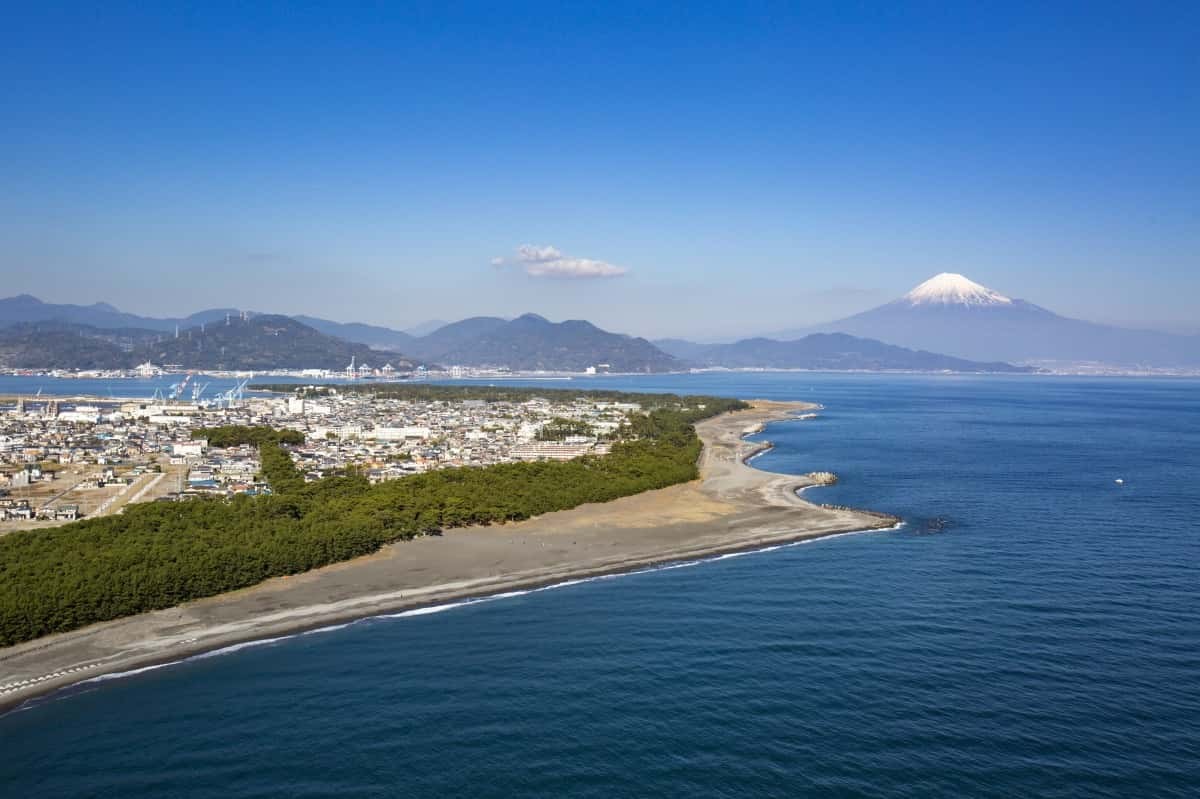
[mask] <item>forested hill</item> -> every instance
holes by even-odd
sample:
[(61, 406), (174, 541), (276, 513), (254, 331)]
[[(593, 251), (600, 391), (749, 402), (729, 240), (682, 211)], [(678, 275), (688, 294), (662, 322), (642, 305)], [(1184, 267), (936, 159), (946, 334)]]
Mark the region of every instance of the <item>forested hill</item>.
[(555, 323), (535, 314), (526, 314), (510, 321), (488, 317), (479, 317), (448, 325), (424, 337), (414, 340), (410, 351), (420, 357), (446, 364), (477, 366), (501, 366), (517, 370), (584, 371), (588, 366), (607, 367), (612, 372), (664, 372), (682, 369), (683, 364), (644, 339), (608, 332), (584, 320), (571, 320)]
[(289, 317), (278, 315), (259, 315), (247, 318), (233, 317), (228, 320), (182, 331), (178, 337), (169, 337), (136, 351), (142, 359), (158, 363), (179, 363), (188, 368), (221, 369), (319, 368), (324, 369), (345, 369), (353, 359), (357, 365), (383, 366), (387, 363), (398, 369), (412, 368), (414, 361), (394, 352), (380, 351), (325, 334)]
[(15, 532), (0, 538), (0, 647), (98, 622), (157, 609), (253, 585), (274, 576), (294, 574), (374, 552), (387, 543), (460, 526), (504, 523), (593, 502), (602, 502), (695, 479), (701, 446), (693, 422), (745, 405), (726, 398), (637, 395), (645, 413), (632, 416), (608, 454), (561, 462), (509, 463), (480, 468), (441, 469), (371, 486), (364, 477), (353, 474), (305, 483), (285, 448), (291, 437), (253, 428), (221, 428), (213, 433), (221, 442), (259, 444), (263, 472), (274, 493), (262, 496), (128, 505), (122, 514), (81, 521), (50, 529)]
[(139, 363), (131, 353), (134, 348), (143, 346), (163, 334), (156, 331), (141, 329), (99, 329), (84, 325), (56, 322), (18, 323), (0, 330), (0, 367), (28, 369), (105, 369), (128, 368)]
[(388, 363), (400, 371), (412, 368), (416, 362), (402, 354), (377, 350), (327, 335), (286, 316), (262, 315), (245, 318), (230, 315), (227, 319), (182, 330), (178, 334), (142, 329), (100, 329), (82, 325), (53, 322), (25, 323), (0, 329), (0, 366), (15, 368), (130, 368), (148, 360), (156, 364), (176, 364), (189, 369), (252, 370), (287, 368), (345, 369), (353, 359), (357, 365), (381, 367)]

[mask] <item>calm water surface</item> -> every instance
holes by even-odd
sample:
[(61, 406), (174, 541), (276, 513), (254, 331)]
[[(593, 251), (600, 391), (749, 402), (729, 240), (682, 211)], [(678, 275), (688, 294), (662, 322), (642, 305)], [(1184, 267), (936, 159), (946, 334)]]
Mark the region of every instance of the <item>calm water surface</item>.
[(762, 374), (607, 379), (570, 384), (814, 400), (827, 406), (819, 419), (775, 424), (764, 434), (779, 446), (755, 465), (782, 473), (832, 469), (844, 479), (812, 498), (887, 510), (908, 520), (903, 530), (847, 536), (677, 568), (579, 584), (418, 615), (375, 619), (86, 686), (0, 718), (0, 795), (13, 797), (524, 796), (1195, 796), (1200, 794), (1200, 388), (1196, 381), (780, 375)]

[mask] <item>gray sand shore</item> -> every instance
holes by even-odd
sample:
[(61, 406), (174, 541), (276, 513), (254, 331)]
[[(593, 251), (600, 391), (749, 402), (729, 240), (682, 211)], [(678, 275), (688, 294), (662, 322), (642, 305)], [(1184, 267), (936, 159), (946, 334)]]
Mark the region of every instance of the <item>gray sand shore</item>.
[(630, 571), (666, 562), (690, 560), (858, 530), (891, 527), (897, 519), (867, 511), (822, 507), (799, 498), (797, 490), (811, 484), (808, 478), (762, 472), (744, 462), (765, 447), (742, 438), (767, 422), (815, 408), (809, 404), (756, 401), (752, 408), (703, 421), (696, 428), (704, 443), (698, 481), (506, 525), (449, 530), (445, 535), (392, 544), (372, 555), (176, 607), (99, 624), (0, 649), (0, 711), (28, 699), (106, 673), (128, 671), (242, 643), (453, 600), (543, 586), (578, 578)]

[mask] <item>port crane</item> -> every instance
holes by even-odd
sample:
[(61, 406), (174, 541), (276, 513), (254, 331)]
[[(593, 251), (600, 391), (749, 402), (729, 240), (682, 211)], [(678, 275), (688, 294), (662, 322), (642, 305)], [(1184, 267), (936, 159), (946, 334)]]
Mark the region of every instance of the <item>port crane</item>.
[(171, 385), (171, 401), (179, 400), (183, 395), (189, 382), (192, 378), (194, 373), (189, 372), (182, 381)]
[(233, 407), (235, 403), (240, 403), (244, 398), (244, 392), (246, 387), (249, 382), (248, 378), (242, 380), (236, 385), (218, 396), (216, 403), (219, 408), (224, 403), (224, 407), (229, 408)]

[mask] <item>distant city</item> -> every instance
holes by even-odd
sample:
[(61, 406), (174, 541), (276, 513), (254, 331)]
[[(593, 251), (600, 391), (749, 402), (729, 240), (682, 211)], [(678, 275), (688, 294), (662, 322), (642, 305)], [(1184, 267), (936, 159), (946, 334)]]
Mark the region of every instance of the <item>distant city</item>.
[(145, 401), (19, 397), (0, 404), (0, 534), (29, 527), (49, 526), (82, 518), (118, 514), (130, 503), (270, 493), (271, 487), (262, 475), (257, 447), (241, 444), (227, 448), (209, 440), (207, 430), (232, 425), (258, 426), (299, 433), (303, 443), (289, 452), (307, 482), (353, 470), (375, 483), (441, 468), (528, 461), (567, 460), (588, 454), (603, 455), (609, 451), (611, 438), (639, 404), (583, 398), (487, 402), (397, 399), (328, 388), (281, 396), (246, 396), (245, 381), (207, 401), (183, 388)]

